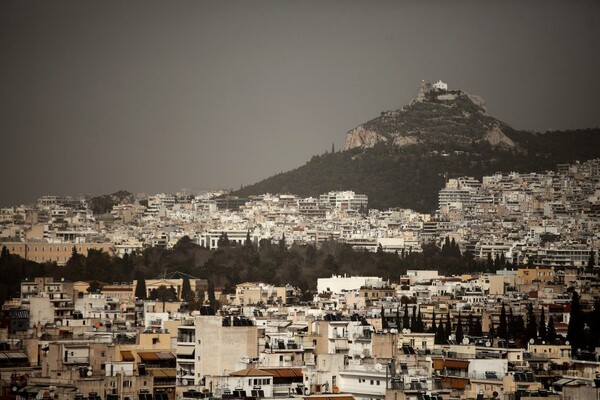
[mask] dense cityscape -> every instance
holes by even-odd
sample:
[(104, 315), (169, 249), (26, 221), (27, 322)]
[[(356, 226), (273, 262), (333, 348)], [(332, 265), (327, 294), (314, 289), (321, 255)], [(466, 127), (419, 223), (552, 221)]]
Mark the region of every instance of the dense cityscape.
[[(315, 198), (302, 198), (289, 194), (267, 194), (244, 199), (229, 196), (227, 190), (195, 194), (120, 195), (111, 208), (94, 213), (94, 199), (84, 196), (43, 196), (34, 204), (1, 209), (2, 265), (41, 265), (24, 275), (16, 293), (7, 289), (2, 311), (2, 377), (6, 393), (26, 398), (186, 399), (207, 397), (230, 398), (265, 398), (299, 396), (318, 399), (464, 399), (595, 398), (598, 394), (600, 322), (598, 271), (600, 160), (558, 165), (554, 172), (494, 174), (480, 180), (470, 177), (448, 178), (439, 195), (439, 209), (430, 215), (406, 209), (370, 210), (367, 196), (349, 191), (329, 192)], [(167, 267), (156, 276), (137, 275), (132, 281), (106, 282), (92, 278), (102, 276), (102, 263), (85, 280), (64, 279), (73, 259), (100, 254), (126, 263), (152, 249), (174, 250), (187, 244), (213, 254), (243, 247), (255, 252), (273, 245), (285, 253), (300, 249), (320, 249), (334, 242), (359, 254), (383, 255), (400, 260), (426, 260), (386, 270), (386, 276), (334, 274), (319, 277), (307, 287), (299, 288), (293, 274), (290, 282), (277, 283), (274, 276), (260, 281), (233, 282), (227, 288), (209, 276), (196, 276)], [(473, 271), (441, 267), (444, 256), (477, 264)], [(425, 258), (427, 251), (442, 258)]]

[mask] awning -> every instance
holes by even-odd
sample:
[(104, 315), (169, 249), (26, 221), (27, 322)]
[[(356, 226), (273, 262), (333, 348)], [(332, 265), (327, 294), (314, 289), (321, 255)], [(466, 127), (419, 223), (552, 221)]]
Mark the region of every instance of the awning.
[(138, 356), (143, 360), (141, 361), (152, 361), (159, 360), (159, 358), (156, 352), (138, 352)]
[(193, 355), (195, 351), (195, 346), (181, 346), (177, 348), (177, 355)]
[(121, 351), (120, 354), (121, 352), (122, 361), (135, 361), (135, 358), (132, 352), (130, 351)]
[(150, 370), (152, 374), (155, 378), (172, 378), (176, 377), (176, 370), (174, 369), (154, 369)]
[(457, 369), (467, 369), (469, 365), (469, 361), (467, 360), (454, 360), (446, 359), (445, 362), (445, 366), (446, 368)]
[(13, 359), (29, 359), (27, 355), (25, 353), (21, 352), (8, 352), (4, 353), (8, 358)]
[(156, 354), (160, 360), (173, 360), (176, 358), (174, 354), (170, 352), (157, 352)]
[(253, 376), (262, 376), (260, 377), (269, 376), (273, 376), (273, 374), (265, 370), (251, 367), (245, 369), (232, 372), (228, 375), (233, 376), (238, 376), (242, 377)]
[(301, 377), (303, 376), (302, 371), (300, 368), (275, 368), (271, 369), (265, 368), (261, 368), (262, 371), (267, 372), (271, 374), (275, 377), (284, 378), (292, 378)]

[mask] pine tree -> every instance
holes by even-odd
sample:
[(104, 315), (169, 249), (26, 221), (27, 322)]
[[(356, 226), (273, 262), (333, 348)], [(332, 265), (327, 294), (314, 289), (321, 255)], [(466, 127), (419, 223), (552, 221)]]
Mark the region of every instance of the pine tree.
[(396, 318), (395, 316), (396, 328), (399, 330), (403, 329), (402, 328), (402, 322), (400, 314), (400, 309), (398, 306), (396, 309)]
[(590, 315), (589, 319), (590, 337), (590, 341), (588, 346), (590, 351), (594, 351), (596, 347), (600, 346), (600, 299), (596, 299), (594, 304), (594, 308)]

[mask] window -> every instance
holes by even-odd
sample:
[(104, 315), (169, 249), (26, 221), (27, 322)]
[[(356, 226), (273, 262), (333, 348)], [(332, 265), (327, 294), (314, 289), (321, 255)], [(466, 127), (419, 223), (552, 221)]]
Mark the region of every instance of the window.
[(374, 385), (374, 380), (370, 380), (370, 385)]
[(129, 388), (132, 387), (132, 381), (130, 380), (124, 380), (123, 383), (123, 387)]

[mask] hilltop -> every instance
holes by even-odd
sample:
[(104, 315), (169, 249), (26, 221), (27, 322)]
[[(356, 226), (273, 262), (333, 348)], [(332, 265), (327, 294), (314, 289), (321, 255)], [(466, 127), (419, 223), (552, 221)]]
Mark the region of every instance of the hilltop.
[(379, 116), (349, 131), (346, 136), (346, 150), (354, 148), (369, 148), (382, 142), (402, 147), (418, 144), (425, 144), (435, 146), (451, 143), (468, 148), (474, 143), (484, 143), (507, 150), (518, 149), (516, 143), (507, 136), (513, 131), (510, 126), (488, 115), (485, 108), (485, 102), (481, 97), (468, 94), (460, 90), (448, 90), (446, 84), (440, 81), (433, 85), (422, 82), (416, 98), (407, 105), (398, 110), (382, 112)]
[(381, 209), (396, 207), (410, 208), (423, 212), (432, 212), (437, 206), (437, 195), (447, 178), (455, 176), (473, 176), (477, 178), (499, 172), (532, 172), (554, 169), (557, 164), (600, 157), (600, 128), (538, 133), (516, 130), (509, 125), (487, 114), (483, 98), (458, 90), (450, 90), (441, 82), (434, 84), (422, 83), (415, 99), (399, 110), (387, 111), (347, 132), (345, 151), (314, 156), (306, 164), (289, 172), (281, 173), (232, 193), (241, 197), (265, 193), (291, 193), (303, 196), (314, 196), (333, 190), (351, 190), (369, 195), (369, 207)]

